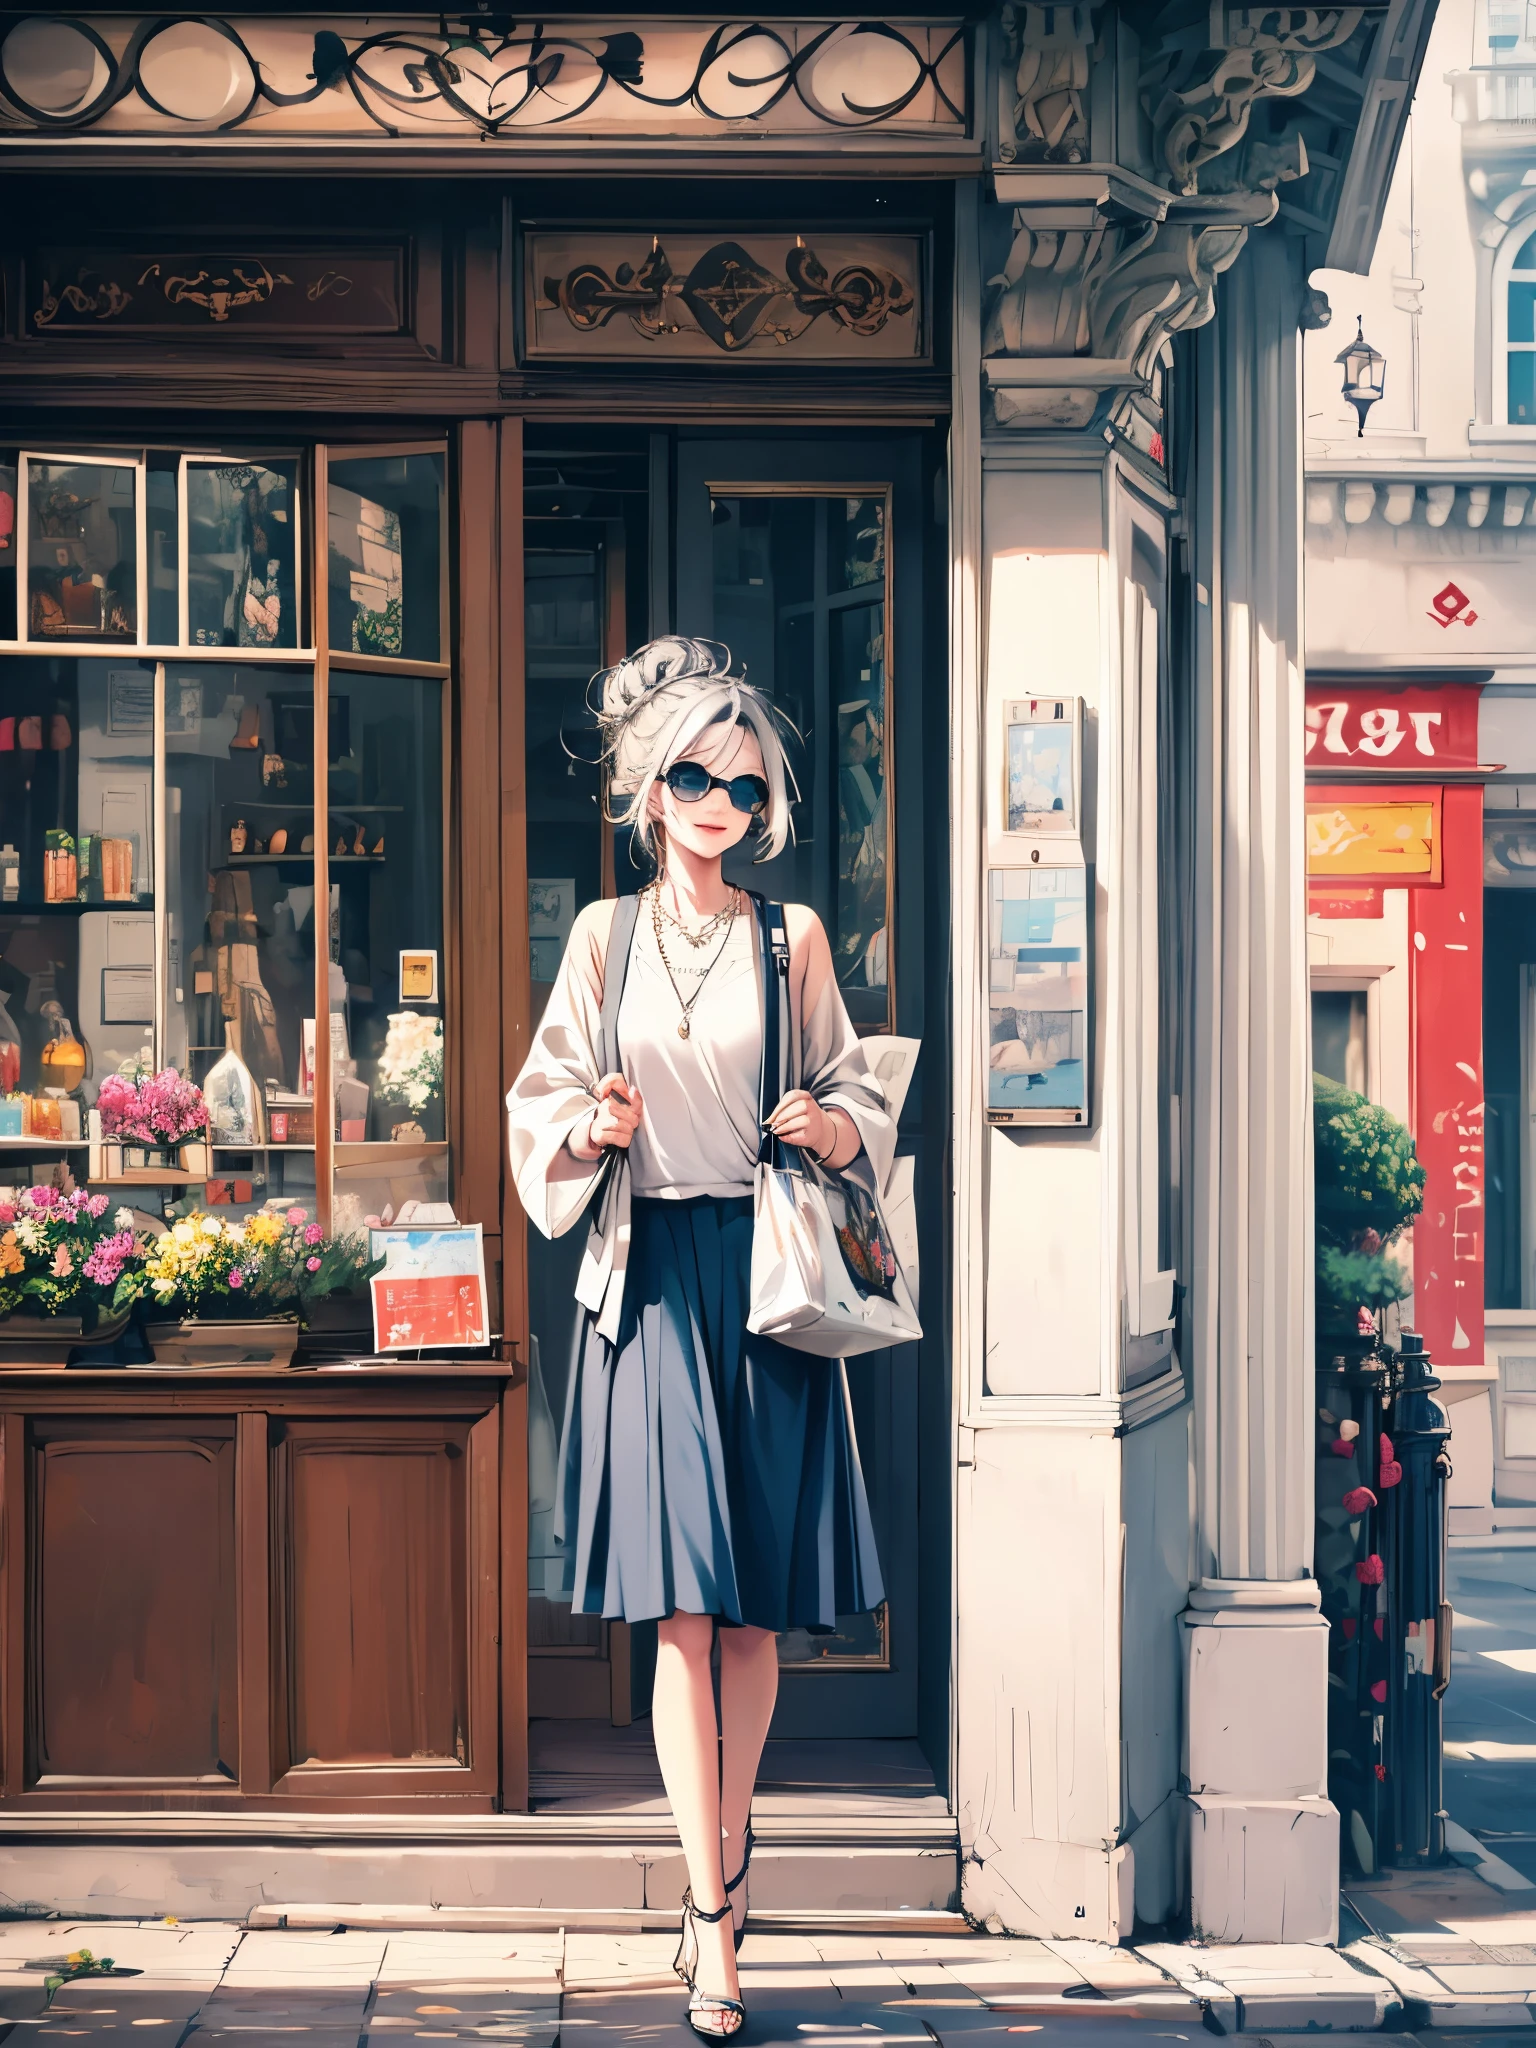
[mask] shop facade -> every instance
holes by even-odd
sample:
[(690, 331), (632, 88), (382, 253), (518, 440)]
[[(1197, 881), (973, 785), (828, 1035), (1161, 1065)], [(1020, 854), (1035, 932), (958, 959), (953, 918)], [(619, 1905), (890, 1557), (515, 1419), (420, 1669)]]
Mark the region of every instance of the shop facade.
[[(1528, 396), (1532, 344), (1522, 328), (1535, 256), (1525, 181), (1536, 161), (1518, 117), (1536, 53), (1521, 19), (1459, 3), (1441, 10), (1411, 124), (1370, 276), (1351, 283), (1351, 316), (1385, 362), (1384, 394), (1359, 423), (1342, 405), (1325, 335), (1309, 338), (1307, 468), (1309, 941), (1318, 1065), (1409, 1121), (1429, 1175), (1425, 1217), (1412, 1229), (1412, 1317), (1426, 1336), (1454, 1421), (1451, 1533), (1472, 1537), (1527, 1525), (1536, 1509), (1526, 1412), (1532, 1313), (1528, 923), (1523, 824), (1536, 767), (1536, 617), (1531, 604), (1536, 417)], [(1369, 850), (1387, 816), (1412, 828), (1388, 859)]]
[[(546, 22), (536, 33), (490, 17), (7, 16), (0, 26), (0, 141), (9, 191), (0, 437), (13, 516), (0, 599), (0, 749), (15, 717), (17, 897), (0, 911), (26, 1085), (49, 1001), (65, 1007), (101, 1075), (143, 1045), (202, 1080), (231, 1046), (265, 1083), (260, 1127), (215, 1153), (201, 1199), (247, 1213), (282, 1197), (347, 1230), (386, 1212), (482, 1225), (495, 1333), (487, 1346), (382, 1366), (339, 1339), (284, 1371), (210, 1357), (179, 1371), (19, 1365), (2, 1379), (5, 1530), (1, 1829), (19, 1898), (187, 1914), (284, 1900), (667, 1912), (682, 1882), (647, 1751), (645, 1634), (572, 1616), (547, 1510), (570, 1339), (571, 1241), (531, 1241), (506, 1175), (501, 1107), (577, 907), (639, 879), (603, 817), (585, 683), (622, 650), (667, 629), (726, 639), (806, 734), (800, 839), (764, 880), (819, 909), (859, 1029), (923, 1041), (901, 1122), (922, 1276), (923, 1344), (849, 1372), (889, 1599), (826, 1642), (786, 1638), (753, 1901), (767, 1910), (963, 1911), (995, 1928), (1111, 1938), (1182, 1920), (1235, 1939), (1327, 1935), (1336, 1920), (1337, 1818), (1326, 1798), (1323, 1636), (1312, 1580), (1298, 367), (1314, 266), (1366, 266), (1430, 10), (1212, 10), (1208, 22), (1028, 5), (980, 19)], [(133, 845), (130, 895), (51, 898), (40, 856), (61, 830)], [(58, 1164), (34, 1141), (14, 1153), (18, 1181)]]

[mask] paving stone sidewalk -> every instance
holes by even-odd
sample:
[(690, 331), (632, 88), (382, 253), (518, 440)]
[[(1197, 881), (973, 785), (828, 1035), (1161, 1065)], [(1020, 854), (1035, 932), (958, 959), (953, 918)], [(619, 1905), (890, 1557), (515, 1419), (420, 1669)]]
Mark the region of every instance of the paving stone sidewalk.
[[(1119, 1947), (1083, 1940), (1037, 1941), (973, 1933), (751, 1932), (741, 1955), (742, 1986), (751, 2019), (741, 2048), (877, 2048), (885, 2038), (926, 2048), (1055, 2048), (1015, 2041), (1017, 2035), (1072, 2036), (1071, 2048), (1131, 2048), (1134, 2041), (1198, 2044), (1213, 2032), (1282, 2048), (1318, 2032), (1372, 2033), (1383, 2048), (1457, 2028), (1485, 2043), (1521, 2032), (1536, 2020), (1536, 1890), (1506, 1895), (1467, 1869), (1386, 1876), (1347, 1895), (1341, 1945), (1152, 1943)], [(513, 2041), (525, 2048), (684, 2048), (683, 1995), (671, 1971), (674, 1934), (391, 1927), (280, 1928), (208, 1923), (23, 1920), (0, 1923), (0, 2042), (136, 2038), (175, 2048), (378, 2048), (387, 2041)], [(82, 1952), (113, 1961), (114, 1975), (68, 1976)]]

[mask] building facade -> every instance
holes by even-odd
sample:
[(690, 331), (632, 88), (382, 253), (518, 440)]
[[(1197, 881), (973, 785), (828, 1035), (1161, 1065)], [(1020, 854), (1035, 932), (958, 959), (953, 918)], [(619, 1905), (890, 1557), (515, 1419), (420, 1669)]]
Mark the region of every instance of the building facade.
[[(622, 649), (666, 629), (725, 638), (807, 734), (802, 833), (767, 885), (818, 907), (860, 1030), (922, 1044), (901, 1117), (925, 1341), (849, 1372), (890, 1598), (828, 1643), (785, 1638), (755, 1908), (959, 1909), (994, 1929), (1121, 1939), (1140, 1921), (1235, 1939), (1325, 1938), (1336, 1928), (1338, 1819), (1326, 1796), (1326, 1634), (1310, 1573), (1312, 1424), (1301, 580), (1301, 335), (1325, 316), (1312, 271), (1367, 269), (1433, 11), (1425, 0), (1333, 9), (1029, 4), (978, 17), (508, 19), (468, 15), (7, 15), (0, 23), (0, 152), (8, 177), (0, 458), (9, 468), (11, 603), (0, 585), (0, 752), (14, 715), (21, 875), (64, 833), (131, 842), (133, 890), (68, 910), (31, 878), (0, 912), (24, 1077), (64, 1004), (101, 1072), (142, 1045), (205, 1079), (231, 1050), (263, 1084), (259, 1104), (234, 1101), (201, 1199), (249, 1211), (281, 1195), (348, 1229), (384, 1213), (480, 1223), (495, 1311), (490, 1342), (382, 1364), (340, 1337), (298, 1374), (208, 1352), (174, 1371), (17, 1368), (5, 1376), (1, 1823), (16, 1897), (187, 1914), (290, 1899), (665, 1912), (682, 1881), (647, 1759), (645, 1634), (572, 1617), (548, 1509), (570, 1337), (571, 1240), (531, 1243), (506, 1175), (500, 1108), (576, 908), (637, 878), (602, 814), (585, 683)], [(30, 1138), (15, 1177), (52, 1168)]]
[[(1533, 257), (1530, 187), (1536, 160), (1525, 118), (1536, 52), (1523, 14), (1457, 2), (1439, 13), (1368, 277), (1316, 279), (1349, 320), (1307, 339), (1306, 499), (1310, 952), (1318, 1065), (1409, 1120), (1430, 1175), (1426, 1214), (1412, 1232), (1413, 1307), (1455, 1408), (1452, 1532), (1483, 1533), (1536, 1520), (1529, 1410), (1532, 1292), (1527, 901), (1522, 816), (1536, 798), (1536, 622), (1531, 569), (1536, 540), (1536, 413), (1528, 394), (1531, 342), (1523, 335)], [(1356, 324), (1386, 360), (1383, 395), (1360, 422), (1341, 400), (1332, 350)], [(1415, 822), (1397, 852), (1399, 887), (1367, 840), (1390, 817)]]

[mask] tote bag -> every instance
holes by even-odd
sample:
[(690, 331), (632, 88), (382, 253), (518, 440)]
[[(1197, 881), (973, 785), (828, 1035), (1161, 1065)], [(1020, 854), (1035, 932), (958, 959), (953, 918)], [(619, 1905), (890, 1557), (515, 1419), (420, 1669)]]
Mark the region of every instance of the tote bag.
[[(756, 1172), (748, 1331), (772, 1337), (789, 1347), (829, 1358), (844, 1358), (920, 1339), (922, 1330), (876, 1194), (860, 1178), (826, 1169), (797, 1148), (784, 1145), (765, 1129)], [(759, 1094), (761, 1125), (788, 1087), (788, 983), (789, 953), (782, 907), (754, 896), (764, 980), (764, 1041)]]

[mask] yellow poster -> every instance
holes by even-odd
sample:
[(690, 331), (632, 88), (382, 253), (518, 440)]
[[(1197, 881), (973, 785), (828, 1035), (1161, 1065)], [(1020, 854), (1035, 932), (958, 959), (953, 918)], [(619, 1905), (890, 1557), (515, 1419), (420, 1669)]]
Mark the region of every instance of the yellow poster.
[(1437, 869), (1436, 808), (1432, 800), (1382, 801), (1364, 799), (1307, 806), (1307, 873), (1312, 877), (1433, 878)]

